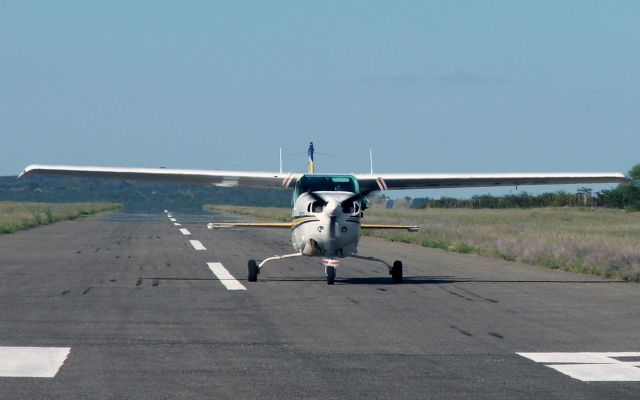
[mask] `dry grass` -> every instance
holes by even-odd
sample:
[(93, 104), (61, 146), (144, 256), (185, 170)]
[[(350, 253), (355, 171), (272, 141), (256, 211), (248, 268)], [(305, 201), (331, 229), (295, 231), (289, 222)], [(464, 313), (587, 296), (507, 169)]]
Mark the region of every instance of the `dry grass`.
[(26, 229), (40, 225), (48, 224), (63, 220), (74, 219), (82, 216), (110, 210), (115, 210), (121, 207), (119, 204), (109, 203), (37, 203), (15, 202), (0, 202), (0, 233), (11, 233), (20, 230)]
[[(386, 210), (374, 208), (365, 212), (365, 221), (369, 223), (416, 224), (422, 229), (419, 234), (400, 231), (366, 231), (366, 235), (464, 253), (472, 253), (545, 266), (552, 269), (561, 269), (640, 282), (640, 214), (610, 209), (586, 209), (564, 208), (483, 210), (462, 209)], [(289, 220), (290, 209), (264, 209), (248, 207), (208, 206), (208, 210), (245, 215), (266, 219)]]
[(292, 217), (290, 208), (262, 207), (253, 207), (229, 205), (204, 205), (203, 207), (205, 211), (212, 212), (217, 212), (227, 214), (245, 216), (249, 216), (263, 220), (267, 220), (276, 222), (287, 222), (291, 221)]

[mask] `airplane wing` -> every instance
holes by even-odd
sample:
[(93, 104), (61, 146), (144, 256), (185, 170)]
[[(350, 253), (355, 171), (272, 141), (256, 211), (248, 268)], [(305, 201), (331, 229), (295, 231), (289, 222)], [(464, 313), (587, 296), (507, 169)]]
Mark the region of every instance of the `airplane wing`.
[(77, 166), (47, 165), (28, 165), (17, 178), (28, 175), (37, 174), (122, 179), (152, 181), (170, 183), (203, 184), (208, 184), (223, 187), (237, 187), (235, 186), (278, 188), (276, 187), (292, 188), (302, 174), (296, 173), (239, 172), (233, 171), (201, 170), (158, 168), (135, 168), (113, 167)]
[[(47, 165), (29, 165), (18, 177), (33, 174), (40, 174), (106, 178), (140, 180), (173, 183), (208, 184), (224, 187), (246, 186), (251, 187), (279, 187), (292, 188), (303, 174), (295, 173), (243, 172), (233, 171), (201, 170), (157, 168), (137, 168)], [(362, 192), (380, 190), (431, 188), (448, 188), (535, 185), (584, 183), (605, 183), (626, 182), (624, 174), (615, 173), (466, 173), (444, 174), (356, 174)]]
[(355, 174), (362, 192), (369, 192), (379, 190), (438, 188), (452, 188), (477, 187), (535, 185), (592, 183), (613, 183), (626, 181), (624, 174), (615, 172), (607, 173), (464, 173), (442, 174)]

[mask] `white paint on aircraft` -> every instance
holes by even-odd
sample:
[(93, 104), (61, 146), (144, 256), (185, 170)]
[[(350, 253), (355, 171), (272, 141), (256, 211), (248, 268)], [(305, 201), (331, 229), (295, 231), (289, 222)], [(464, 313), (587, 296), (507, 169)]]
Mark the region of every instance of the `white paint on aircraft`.
[[(541, 363), (557, 371), (576, 379), (583, 381), (640, 381), (640, 352), (591, 352), (563, 353), (553, 352), (551, 353), (516, 353), (522, 356), (528, 358), (536, 362)], [(633, 358), (633, 360), (625, 360), (625, 358)]]
[(218, 262), (213, 263), (209, 262), (208, 266), (213, 273), (225, 287), (229, 290), (246, 290), (246, 287), (233, 277), (229, 271), (222, 264)]
[(184, 235), (191, 235), (190, 231), (184, 228), (183, 228), (179, 230), (181, 231), (180, 232)]
[(54, 378), (70, 353), (71, 348), (65, 347), (0, 347), (0, 377), (21, 377), (44, 378)]
[(189, 241), (196, 251), (197, 250), (202, 251), (202, 250), (206, 250), (206, 247), (198, 240), (191, 240)]

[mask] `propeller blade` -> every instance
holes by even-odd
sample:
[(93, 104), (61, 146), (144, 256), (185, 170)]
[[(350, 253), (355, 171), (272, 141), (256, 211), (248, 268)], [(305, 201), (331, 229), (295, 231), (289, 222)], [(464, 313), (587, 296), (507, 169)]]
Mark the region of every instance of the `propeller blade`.
[(361, 191), (360, 193), (356, 194), (353, 195), (346, 199), (341, 202), (343, 204), (347, 204), (354, 201), (359, 200), (363, 200), (365, 196), (377, 190), (367, 190), (365, 191)]
[(326, 205), (328, 203), (325, 199), (315, 192), (309, 191), (308, 190), (307, 194), (314, 199), (314, 201), (322, 203), (324, 205)]

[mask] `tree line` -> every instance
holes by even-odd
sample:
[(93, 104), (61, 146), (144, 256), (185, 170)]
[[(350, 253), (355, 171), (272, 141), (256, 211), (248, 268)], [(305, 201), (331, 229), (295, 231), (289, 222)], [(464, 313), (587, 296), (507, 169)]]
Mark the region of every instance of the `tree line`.
[(440, 199), (418, 198), (412, 200), (411, 208), (488, 208), (492, 209), (509, 208), (561, 207), (600, 207), (626, 209), (640, 212), (640, 163), (632, 168), (628, 175), (629, 181), (621, 184), (610, 190), (602, 190), (594, 193), (592, 189), (585, 187), (580, 188), (574, 193), (563, 191), (532, 194), (525, 192), (518, 194), (510, 194), (499, 196), (494, 196), (490, 194), (475, 195), (467, 199), (461, 199), (450, 197), (441, 197)]
[(57, 202), (112, 202), (124, 204), (125, 210), (152, 210), (170, 208), (200, 210), (204, 204), (223, 204), (288, 207), (291, 201), (291, 192), (277, 189), (241, 188), (221, 188), (209, 185), (172, 184), (137, 181), (51, 176), (29, 176), (18, 180), (14, 177), (0, 177), (0, 201)]

